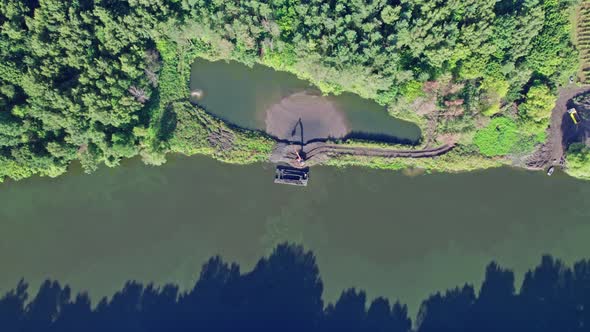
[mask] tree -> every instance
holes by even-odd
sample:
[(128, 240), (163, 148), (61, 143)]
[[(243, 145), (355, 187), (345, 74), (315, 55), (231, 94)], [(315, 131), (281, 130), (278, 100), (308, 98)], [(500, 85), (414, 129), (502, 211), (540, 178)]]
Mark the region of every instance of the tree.
[(527, 93), (525, 102), (519, 106), (519, 109), (521, 116), (540, 122), (548, 119), (557, 99), (547, 86), (538, 81), (535, 81)]
[(388, 5), (382, 9), (381, 14), (381, 18), (384, 23), (390, 25), (394, 23), (399, 20), (400, 16), (401, 8), (400, 6), (391, 7), (393, 6)]
[(574, 143), (568, 148), (566, 156), (566, 161), (567, 169), (568, 173), (579, 178), (590, 179), (590, 149), (585, 144), (581, 143)]

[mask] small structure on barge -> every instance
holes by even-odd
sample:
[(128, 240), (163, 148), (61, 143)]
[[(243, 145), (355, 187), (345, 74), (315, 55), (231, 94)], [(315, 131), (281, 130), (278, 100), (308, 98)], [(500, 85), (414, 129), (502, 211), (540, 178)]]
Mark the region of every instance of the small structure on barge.
[(284, 184), (300, 186), (307, 186), (309, 177), (309, 168), (297, 168), (286, 166), (280, 165), (276, 167), (276, 171), (274, 183), (280, 184)]

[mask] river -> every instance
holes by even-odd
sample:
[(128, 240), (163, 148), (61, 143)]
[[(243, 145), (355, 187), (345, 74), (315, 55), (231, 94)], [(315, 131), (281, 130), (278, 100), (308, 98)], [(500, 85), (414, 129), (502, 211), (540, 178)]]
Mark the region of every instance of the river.
[(177, 282), (187, 288), (197, 278), (200, 266), (210, 256), (220, 254), (227, 260), (239, 262), (246, 271), (276, 243), (283, 241), (299, 242), (315, 252), (325, 284), (325, 300), (335, 300), (343, 288), (356, 287), (367, 290), (369, 296), (382, 295), (408, 303), (412, 312), (416, 311), (421, 300), (432, 292), (469, 282), (478, 283), (482, 280), (485, 265), (494, 259), (521, 274), (539, 262), (542, 254), (550, 253), (569, 262), (590, 256), (590, 185), (558, 173), (554, 177), (506, 168), (457, 175), (434, 174), (409, 177), (399, 173), (358, 168), (342, 169), (319, 167), (313, 169), (309, 188), (276, 185), (272, 183), (274, 169), (268, 164), (241, 166), (223, 164), (205, 157), (175, 157), (162, 167), (149, 167), (134, 159), (115, 169), (103, 168), (91, 175), (85, 175), (76, 169), (58, 179), (34, 178), (16, 183), (4, 183), (0, 192), (0, 261), (3, 271), (0, 275), (0, 291), (6, 291), (24, 276), (35, 287), (45, 278), (54, 278), (72, 285), (74, 289), (87, 289), (94, 298), (112, 293), (130, 279), (160, 283)]
[(300, 242), (316, 254), (325, 288), (325, 301), (334, 301), (343, 289), (350, 287), (365, 289), (370, 297), (382, 295), (408, 304), (411, 313), (415, 314), (421, 301), (433, 292), (470, 282), (478, 286), (483, 278), (485, 266), (492, 260), (514, 270), (520, 280), (525, 271), (538, 263), (542, 254), (549, 253), (568, 262), (590, 256), (590, 184), (557, 172), (552, 178), (541, 173), (505, 168), (460, 174), (432, 174), (410, 177), (397, 172), (352, 168), (313, 167), (308, 188), (273, 185), (274, 167), (268, 163), (242, 166), (224, 164), (206, 157), (171, 156), (168, 163), (159, 167), (145, 166), (135, 158), (114, 169), (103, 167), (91, 175), (85, 175), (75, 166), (65, 175), (55, 179), (37, 178), (1, 184), (0, 196), (0, 293), (10, 289), (23, 277), (35, 288), (46, 278), (53, 278), (69, 284), (76, 290), (87, 290), (94, 299), (111, 294), (130, 279), (156, 283), (175, 282), (186, 288), (191, 286), (198, 276), (200, 267), (210, 256), (218, 254), (241, 265), (243, 271), (249, 270), (260, 256), (267, 254), (275, 244), (284, 241)]

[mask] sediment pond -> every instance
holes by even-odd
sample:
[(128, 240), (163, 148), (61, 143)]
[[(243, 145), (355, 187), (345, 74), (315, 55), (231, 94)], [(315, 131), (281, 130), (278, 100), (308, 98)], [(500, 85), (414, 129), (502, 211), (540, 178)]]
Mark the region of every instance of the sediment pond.
[[(393, 118), (387, 113), (386, 108), (374, 102), (349, 93), (344, 93), (338, 96), (321, 96), (318, 90), (306, 82), (289, 73), (281, 72), (259, 65), (250, 68), (240, 63), (220, 61), (212, 62), (200, 58), (192, 65), (191, 90), (202, 92), (202, 96), (193, 100), (212, 114), (237, 126), (249, 129), (267, 130), (270, 121), (274, 119), (284, 119), (289, 121), (275, 121), (269, 125), (277, 131), (270, 130), (271, 134), (290, 133), (300, 116), (306, 128), (305, 140), (316, 138), (326, 138), (322, 134), (335, 134), (336, 138), (347, 132), (356, 137), (363, 138), (378, 137), (386, 140), (406, 142), (417, 142), (421, 135), (419, 127), (412, 123)], [(286, 116), (284, 110), (288, 110), (292, 113)]]

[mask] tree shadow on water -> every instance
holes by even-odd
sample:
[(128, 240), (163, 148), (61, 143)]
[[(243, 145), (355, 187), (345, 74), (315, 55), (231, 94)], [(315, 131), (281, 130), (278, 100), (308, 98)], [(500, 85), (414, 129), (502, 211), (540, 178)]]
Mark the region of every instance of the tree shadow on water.
[(391, 305), (387, 299), (377, 298), (368, 305), (365, 292), (354, 289), (345, 290), (336, 302), (325, 306), (321, 298), (323, 287), (314, 255), (298, 246), (284, 244), (278, 246), (269, 257), (262, 258), (250, 272), (242, 273), (238, 265), (225, 263), (220, 257), (214, 257), (204, 264), (199, 278), (191, 290), (180, 292), (178, 286), (169, 284), (159, 287), (128, 281), (122, 289), (109, 298), (103, 298), (94, 308), (86, 293), (73, 295), (69, 287), (54, 281), (45, 281), (34, 298), (28, 299), (28, 285), (22, 280), (14, 290), (7, 292), (0, 300), (0, 331), (126, 331), (368, 331), (405, 331), (587, 331), (589, 326), (590, 288), (590, 261), (580, 261), (571, 269), (549, 256), (543, 257), (540, 265), (527, 273), (519, 293), (515, 293), (513, 273), (492, 263), (487, 267), (484, 281), (478, 294), (469, 285), (434, 294), (423, 302), (416, 323), (413, 327), (406, 306), (397, 302)]

